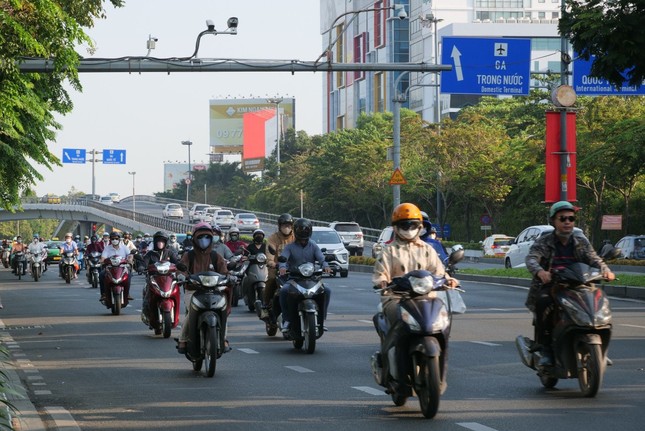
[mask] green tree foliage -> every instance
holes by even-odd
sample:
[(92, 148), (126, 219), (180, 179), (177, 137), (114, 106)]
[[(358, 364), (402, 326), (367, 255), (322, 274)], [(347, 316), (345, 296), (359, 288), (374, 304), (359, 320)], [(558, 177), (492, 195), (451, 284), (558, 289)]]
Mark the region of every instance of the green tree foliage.
[(596, 56), (591, 69), (592, 75), (606, 79), (619, 88), (624, 81), (623, 72), (631, 68), (628, 74), (628, 81), (630, 85), (640, 85), (645, 79), (645, 58), (642, 47), (645, 46), (645, 0), (566, 0), (566, 8), (559, 22), (559, 31), (571, 41), (574, 50), (585, 60), (589, 60), (591, 55)]
[[(19, 204), (20, 196), (42, 178), (37, 165), (50, 169), (52, 165), (61, 163), (48, 149), (47, 142), (55, 139), (56, 130), (60, 130), (60, 124), (54, 120), (54, 113), (67, 114), (72, 110), (71, 100), (63, 86), (66, 81), (76, 90), (81, 90), (76, 68), (80, 59), (74, 47), (84, 43), (91, 47), (92, 43), (83, 31), (82, 27), (91, 27), (97, 18), (104, 18), (103, 0), (32, 1), (20, 0), (0, 0), (0, 205), (8, 210)], [(18, 60), (25, 57), (52, 58), (52, 72), (44, 74), (21, 74), (18, 68)], [(123, 0), (109, 0), (117, 8), (123, 4)]]

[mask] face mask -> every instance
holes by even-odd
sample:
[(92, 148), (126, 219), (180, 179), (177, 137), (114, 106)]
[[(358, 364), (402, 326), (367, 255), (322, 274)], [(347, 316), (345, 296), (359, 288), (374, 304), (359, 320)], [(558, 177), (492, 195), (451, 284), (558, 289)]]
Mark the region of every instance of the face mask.
[(165, 242), (161, 241), (158, 241), (156, 244), (156, 248), (158, 249), (162, 249), (165, 248)]
[(150, 237), (146, 237), (143, 239), (147, 242), (150, 242), (151, 240), (151, 238)]
[(405, 240), (411, 240), (415, 238), (419, 233), (421, 229), (411, 229), (409, 230), (397, 229), (397, 234), (402, 238)]
[(421, 238), (422, 237), (427, 234), (427, 229), (423, 228), (422, 229), (420, 233)]
[(282, 226), (280, 229), (281, 233), (286, 236), (290, 235), (292, 231), (292, 228), (289, 226)]
[(171, 243), (175, 243), (176, 242), (176, 238), (171, 238), (170, 241)]
[(17, 239), (16, 242), (20, 244), (21, 242), (22, 244), (22, 239)]
[(115, 246), (119, 245), (120, 240), (116, 239), (112, 239), (114, 240), (111, 240), (112, 245)]
[(237, 234), (231, 234), (230, 237), (231, 241), (237, 241), (239, 237)]
[(208, 248), (212, 241), (215, 237), (212, 238), (207, 236), (208, 237), (201, 238), (197, 240), (197, 244), (199, 248), (203, 250), (207, 248)]
[(220, 237), (215, 235), (214, 237), (213, 235), (212, 241), (216, 243), (220, 240)]
[(254, 242), (257, 244), (262, 244), (264, 238), (262, 237), (254, 237)]
[(66, 237), (65, 242), (69, 244), (70, 242), (71, 244), (72, 240), (71, 238), (67, 238)]

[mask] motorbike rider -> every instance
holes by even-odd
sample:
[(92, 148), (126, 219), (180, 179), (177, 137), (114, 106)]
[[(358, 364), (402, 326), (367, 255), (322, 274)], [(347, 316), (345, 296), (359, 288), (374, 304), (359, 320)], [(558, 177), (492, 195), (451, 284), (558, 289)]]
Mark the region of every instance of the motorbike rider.
[(104, 248), (104, 242), (98, 238), (97, 234), (93, 234), (90, 238), (90, 243), (86, 248), (86, 256), (95, 251), (101, 253), (103, 252)]
[[(16, 238), (16, 242), (13, 245), (11, 249), (12, 274), (17, 274), (16, 262), (16, 258), (15, 253), (18, 252), (26, 252), (27, 246), (23, 243), (22, 238), (19, 234)], [(26, 271), (26, 266), (22, 268), (23, 276)], [(25, 266), (26, 264), (26, 259), (25, 261)]]
[(138, 248), (136, 249), (140, 249), (141, 241), (142, 243), (143, 239), (142, 235), (138, 234), (140, 235), (137, 235), (135, 240), (134, 241), (134, 245)]
[[(116, 256), (121, 257), (121, 259), (126, 259), (131, 266), (132, 264), (132, 258), (127, 248), (122, 243), (120, 234), (116, 231), (114, 231), (109, 234), (110, 244), (102, 251), (101, 259), (104, 263), (102, 265), (102, 269), (99, 276), (100, 292), (100, 302), (105, 301), (105, 284), (106, 270), (105, 268), (107, 264), (105, 261), (111, 257)], [(130, 280), (129, 276), (127, 283), (124, 287), (125, 294), (126, 294), (129, 301), (135, 300), (130, 294)]]
[(103, 248), (104, 250), (110, 243), (110, 233), (106, 231), (105, 231), (102, 236)]
[(229, 240), (224, 244), (229, 248), (232, 253), (236, 253), (240, 248), (245, 250), (248, 244), (244, 241), (240, 240), (240, 230), (236, 227), (231, 227), (228, 232), (228, 236)]
[[(174, 264), (178, 264), (180, 260), (175, 250), (167, 246), (169, 238), (165, 232), (161, 231), (157, 231), (153, 236), (152, 243), (152, 249), (142, 258), (137, 259), (138, 261), (138, 269), (141, 273), (151, 264), (158, 262), (169, 261)], [(143, 313), (146, 314), (149, 307), (148, 300), (150, 287), (147, 281), (143, 290)]]
[(177, 237), (173, 232), (169, 237), (168, 247), (172, 249), (177, 253), (179, 253), (181, 249), (181, 244), (177, 241)]
[[(213, 271), (223, 275), (228, 274), (227, 264), (225, 259), (214, 249), (214, 233), (210, 224), (204, 222), (200, 222), (193, 228), (192, 243), (193, 249), (187, 252), (182, 255), (181, 262), (188, 268), (187, 273), (191, 274), (208, 271)], [(185, 353), (189, 330), (189, 323), (188, 312), (193, 294), (194, 292), (186, 289), (184, 295), (184, 300), (186, 312), (182, 323), (182, 327), (177, 347), (179, 353)], [(227, 306), (225, 317), (230, 315), (232, 290), (229, 285), (225, 292), (227, 299)], [(226, 351), (231, 350), (227, 342)], [(226, 328), (226, 322), (222, 322), (223, 327)]]
[(186, 236), (181, 245), (184, 249), (187, 247), (192, 247), (193, 245), (193, 237), (192, 232), (188, 231), (190, 232), (186, 232)]
[[(64, 253), (71, 252), (77, 257), (79, 253), (77, 242), (73, 241), (71, 232), (67, 232), (64, 237), (65, 239), (60, 248), (61, 258)], [(78, 263), (76, 263), (74, 269), (74, 279), (78, 278), (78, 273), (79, 267)], [(63, 261), (62, 257), (59, 266), (59, 275), (62, 279), (63, 275), (62, 271), (63, 265)]]
[[(309, 262), (313, 263), (317, 262), (321, 264), (324, 272), (328, 274), (332, 273), (329, 265), (325, 260), (324, 255), (318, 245), (314, 242), (310, 240), (312, 233), (312, 223), (309, 219), (300, 218), (294, 222), (293, 227), (295, 241), (286, 245), (282, 251), (281, 256), (286, 258), (288, 261), (279, 263), (279, 272), (280, 276), (286, 276), (287, 270), (296, 272), (299, 265)], [(287, 281), (280, 290), (280, 303), (283, 319), (282, 332), (288, 332), (290, 323), (295, 317), (295, 304), (290, 304), (289, 297), (289, 284)], [(324, 286), (324, 298), (316, 297), (322, 320), (326, 320), (327, 311), (331, 295), (331, 288)]]
[(264, 320), (269, 317), (269, 309), (271, 306), (272, 300), (278, 287), (276, 279), (277, 273), (278, 258), (286, 245), (293, 242), (295, 238), (293, 231), (294, 218), (288, 213), (283, 213), (278, 218), (277, 222), (278, 226), (278, 230), (270, 236), (267, 241), (266, 253), (267, 257), (268, 277), (262, 299), (263, 303), (260, 317)]
[(137, 249), (132, 240), (132, 236), (131, 232), (126, 231), (125, 233), (124, 231), (122, 243), (126, 246), (129, 252), (130, 252)]
[[(417, 206), (411, 203), (403, 203), (394, 208), (391, 221), (394, 233), (394, 240), (386, 246), (376, 260), (372, 277), (372, 281), (375, 289), (384, 289), (390, 284), (393, 278), (402, 276), (413, 270), (426, 270), (439, 277), (445, 277), (447, 287), (455, 287), (459, 285), (458, 280), (450, 277), (446, 272), (443, 264), (434, 248), (419, 237), (423, 224), (423, 215)], [(399, 295), (393, 293), (381, 296), (383, 311), (391, 327), (399, 319), (398, 312)], [(397, 365), (402, 368), (397, 371), (396, 376), (406, 376), (405, 360), (396, 360)], [(447, 341), (443, 356), (447, 357)], [(402, 387), (406, 387), (403, 381), (397, 383)], [(408, 352), (399, 352), (403, 355)]]
[(431, 245), (437, 253), (442, 263), (447, 261), (447, 252), (444, 247), (442, 243), (436, 238), (437, 234), (436, 228), (430, 223), (428, 214), (422, 210), (421, 212), (423, 219), (423, 226), (420, 235), (420, 239)]
[(264, 253), (266, 256), (267, 250), (266, 252), (267, 245), (264, 240), (265, 236), (264, 231), (260, 229), (256, 229), (252, 235), (253, 240), (247, 247), (249, 254), (254, 255), (261, 253)]
[(534, 313), (535, 341), (540, 346), (542, 355), (538, 365), (544, 366), (553, 365), (553, 352), (551, 346), (551, 332), (554, 324), (550, 311), (554, 302), (550, 292), (552, 285), (552, 277), (551, 268), (565, 267), (576, 262), (581, 262), (591, 266), (599, 268), (604, 278), (610, 281), (615, 279), (615, 275), (597, 254), (585, 236), (575, 234), (574, 229), (577, 208), (568, 201), (560, 201), (553, 204), (549, 211), (550, 222), (554, 227), (554, 231), (535, 240), (525, 259), (526, 265), (533, 278), (525, 305)]
[[(47, 256), (47, 248), (44, 243), (39, 241), (39, 234), (34, 234), (32, 242), (27, 247), (29, 253), (33, 255), (38, 255), (38, 254), (42, 255), (44, 261)], [(46, 272), (46, 268), (43, 264), (43, 272)]]
[(227, 262), (233, 257), (233, 253), (226, 245), (222, 240), (223, 233), (221, 229), (218, 225), (212, 226), (213, 236), (213, 249), (219, 253)]

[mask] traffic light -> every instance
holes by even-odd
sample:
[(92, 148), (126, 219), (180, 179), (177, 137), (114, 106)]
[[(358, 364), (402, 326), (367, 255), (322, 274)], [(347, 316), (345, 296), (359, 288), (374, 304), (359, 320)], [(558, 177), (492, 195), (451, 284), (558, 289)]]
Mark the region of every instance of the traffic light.
[(97, 227), (97, 226), (94, 222), (92, 225), (92, 233), (96, 233)]

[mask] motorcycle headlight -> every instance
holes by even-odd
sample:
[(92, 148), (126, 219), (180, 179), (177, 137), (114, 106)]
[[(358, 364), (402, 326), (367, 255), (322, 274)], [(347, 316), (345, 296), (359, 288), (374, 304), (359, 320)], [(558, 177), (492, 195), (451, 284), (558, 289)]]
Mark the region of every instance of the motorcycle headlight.
[(602, 304), (596, 313), (594, 317), (594, 324), (597, 326), (603, 326), (611, 323), (611, 312), (608, 298), (603, 297)]
[(216, 286), (219, 280), (219, 276), (205, 275), (201, 275), (199, 276), (200, 282), (204, 287), (212, 287)]
[(159, 262), (155, 263), (155, 267), (158, 273), (161, 274), (166, 274), (169, 272), (170, 268), (170, 264), (169, 260), (164, 262)]
[(256, 255), (256, 259), (257, 263), (261, 264), (266, 263), (267, 259), (266, 255), (264, 253), (260, 253)]
[(447, 328), (449, 324), (449, 314), (444, 304), (440, 310), (437, 319), (433, 322), (432, 329), (433, 332), (440, 332)]
[(408, 311), (403, 308), (401, 308), (401, 317), (402, 321), (408, 325), (412, 331), (419, 332), (421, 331), (421, 326)]
[(114, 266), (119, 266), (121, 261), (121, 258), (117, 256), (114, 256), (110, 258), (111, 265)]
[(414, 277), (410, 277), (409, 281), (413, 291), (418, 294), (426, 294), (432, 291), (434, 287), (434, 281), (432, 277), (424, 277), (420, 278)]
[(309, 277), (313, 275), (314, 271), (314, 266), (312, 263), (308, 262), (307, 263), (301, 264), (298, 268), (300, 273), (305, 277)]

